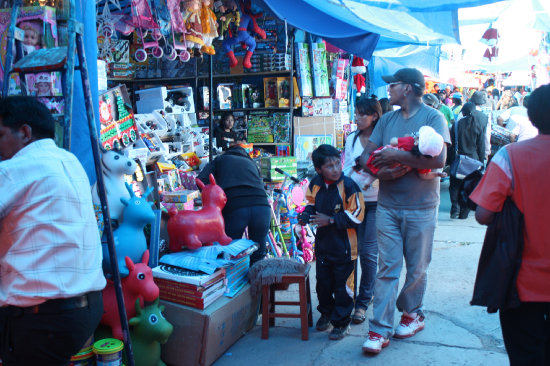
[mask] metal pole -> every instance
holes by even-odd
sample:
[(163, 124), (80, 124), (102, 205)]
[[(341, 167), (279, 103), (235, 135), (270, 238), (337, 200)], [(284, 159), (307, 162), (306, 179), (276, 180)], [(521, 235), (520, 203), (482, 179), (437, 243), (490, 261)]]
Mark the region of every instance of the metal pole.
[(212, 145), (213, 135), (213, 115), (214, 111), (213, 100), (213, 92), (214, 94), (213, 85), (213, 57), (211, 54), (209, 57), (209, 162), (212, 161), (213, 143)]
[(290, 107), (289, 116), (290, 132), (289, 136), (290, 140), (289, 142), (291, 147), (290, 155), (294, 155), (294, 143), (293, 145), (294, 137), (294, 127), (293, 123), (294, 109), (294, 32), (295, 31), (291, 32), (290, 47), (291, 51), (290, 60), (290, 86), (289, 109)]

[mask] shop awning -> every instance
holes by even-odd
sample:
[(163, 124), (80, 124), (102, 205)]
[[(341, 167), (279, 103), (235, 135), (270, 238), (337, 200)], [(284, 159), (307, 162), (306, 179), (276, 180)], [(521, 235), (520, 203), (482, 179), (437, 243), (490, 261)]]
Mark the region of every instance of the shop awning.
[(257, 3), (268, 8), (280, 18), (286, 20), (290, 25), (326, 39), (333, 45), (369, 60), (374, 50), (394, 48), (409, 44), (418, 45), (437, 45), (459, 42), (457, 8), (475, 6), (496, 2), (502, 0), (450, 0), (446, 1), (428, 0), (374, 1), (364, 0), (258, 0)]

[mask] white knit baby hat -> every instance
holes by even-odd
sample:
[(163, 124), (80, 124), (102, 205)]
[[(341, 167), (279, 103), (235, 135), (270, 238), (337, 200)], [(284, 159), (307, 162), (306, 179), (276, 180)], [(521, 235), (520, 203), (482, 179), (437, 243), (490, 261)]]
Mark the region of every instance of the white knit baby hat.
[(438, 156), (441, 152), (443, 148), (444, 142), (443, 137), (438, 133), (430, 126), (422, 126), (419, 130), (418, 146), (420, 153), (424, 155), (428, 155), (433, 157)]

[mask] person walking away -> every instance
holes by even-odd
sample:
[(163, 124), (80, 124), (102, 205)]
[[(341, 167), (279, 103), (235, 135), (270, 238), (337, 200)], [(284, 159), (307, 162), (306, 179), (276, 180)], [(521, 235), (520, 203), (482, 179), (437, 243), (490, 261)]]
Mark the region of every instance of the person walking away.
[(357, 126), (357, 130), (348, 136), (345, 146), (344, 173), (355, 181), (361, 189), (365, 203), (364, 219), (358, 228), (358, 247), (361, 269), (361, 277), (357, 296), (355, 300), (355, 310), (352, 317), (352, 323), (357, 324), (363, 323), (366, 318), (366, 311), (374, 294), (374, 282), (376, 277), (378, 248), (377, 248), (375, 223), (378, 191), (378, 180), (362, 188), (359, 173), (353, 170), (356, 159), (360, 157), (375, 126), (382, 113), (382, 108), (379, 102), (374, 99), (361, 98), (356, 104), (355, 111), (355, 119)]
[[(393, 149), (385, 149), (379, 153), (373, 164), (379, 169), (377, 176), (380, 180), (378, 203), (376, 217), (377, 237), (379, 252), (379, 259), (373, 306), (373, 317), (369, 323), (369, 331), (367, 339), (363, 345), (363, 351), (369, 353), (378, 353), (389, 344), (389, 338), (394, 332), (393, 328), (395, 308), (403, 312), (400, 323), (395, 331), (395, 337), (402, 338), (411, 337), (424, 328), (423, 300), (427, 282), (427, 270), (430, 263), (439, 202), (439, 179), (424, 180), (419, 177), (416, 169), (434, 169), (443, 168), (446, 156), (446, 148), (436, 157), (415, 156), (410, 152)], [(441, 113), (423, 104), (421, 99), (425, 86), (424, 76), (418, 69), (404, 68), (382, 79), (389, 84), (390, 103), (402, 108), (384, 115), (374, 129), (361, 158), (361, 166), (365, 167), (370, 154), (379, 147), (389, 144), (392, 137), (410, 135), (416, 132), (423, 126), (428, 125), (441, 135), (446, 143), (450, 143), (449, 132), (445, 119)], [(398, 297), (399, 278), (404, 258), (406, 262), (406, 277), (404, 285)]]
[(522, 106), (518, 106), (512, 107), (504, 111), (497, 119), (497, 123), (502, 126), (504, 126), (511, 131), (511, 142), (522, 141), (533, 138), (538, 135), (538, 129), (530, 122), (527, 112), (527, 105), (529, 96), (524, 96), (522, 102)]
[(360, 189), (354, 181), (342, 173), (340, 154), (333, 146), (324, 144), (313, 151), (312, 158), (315, 169), (318, 174), (311, 180), (306, 195), (307, 205), (299, 217), (300, 225), (310, 223), (317, 226), (315, 246), (316, 264), (316, 288), (319, 304), (317, 308), (321, 315), (316, 324), (316, 330), (325, 331), (333, 327), (328, 339), (335, 340), (343, 339), (349, 331), (350, 318), (354, 305), (355, 268), (357, 256), (357, 227), (364, 219), (364, 199)]
[(499, 150), (490, 163), (484, 176), (470, 197), (478, 206), (476, 210), (476, 219), (480, 224), (487, 225), (491, 223), (496, 213), (501, 211), (505, 201), (509, 196), (524, 216), (524, 226), (523, 230), (524, 244), (520, 268), (516, 283), (520, 301), (519, 308), (504, 310), (499, 313), (504, 342), (511, 366), (536, 365), (550, 365), (550, 293), (549, 289), (550, 277), (550, 216), (548, 209), (550, 202), (550, 194), (545, 194), (550, 176), (550, 156), (548, 152), (550, 141), (550, 85), (544, 85), (535, 90), (530, 96), (527, 106), (529, 118), (539, 131), (539, 135), (529, 140), (507, 145)]
[(258, 167), (241, 145), (233, 145), (224, 153), (218, 156), (204, 167), (197, 177), (205, 184), (209, 184), (209, 175), (213, 174), (217, 184), (223, 189), (227, 197), (227, 202), (222, 211), (225, 223), (226, 234), (234, 240), (241, 239), (247, 226), (249, 239), (258, 244), (258, 250), (251, 255), (250, 262), (251, 266), (266, 256), (266, 241), (271, 219), (271, 211), (267, 196)]
[[(464, 117), (452, 126), (450, 133), (452, 144), (456, 148), (459, 155), (465, 155), (471, 158), (479, 161), (484, 164), (485, 150), (486, 123), (477, 119), (478, 114), (471, 114), (475, 109), (475, 105), (469, 102), (464, 104), (462, 111)], [(462, 180), (452, 176), (450, 178), (449, 190), (451, 203), (450, 219), (467, 219), (469, 212), (469, 208), (459, 206), (458, 200), (460, 185)], [(456, 139), (458, 136), (458, 142)]]
[(89, 180), (81, 164), (73, 154), (57, 147), (54, 142), (55, 122), (47, 108), (33, 97), (15, 96), (0, 99), (0, 190), (0, 240), (2, 247), (0, 255), (0, 356), (4, 365), (69, 365), (71, 356), (77, 353), (91, 336), (98, 325), (103, 312), (102, 289), (107, 285), (102, 269), (102, 249), (92, 201)]
[(486, 94), (481, 91), (475, 91), (471, 96), (470, 100), (475, 106), (475, 110), (471, 112), (475, 119), (486, 125), (485, 148), (485, 153), (484, 160), (488, 160), (491, 153), (491, 145), (490, 141), (491, 137), (491, 123), (492, 113), (489, 109), (484, 109), (483, 106), (486, 102)]

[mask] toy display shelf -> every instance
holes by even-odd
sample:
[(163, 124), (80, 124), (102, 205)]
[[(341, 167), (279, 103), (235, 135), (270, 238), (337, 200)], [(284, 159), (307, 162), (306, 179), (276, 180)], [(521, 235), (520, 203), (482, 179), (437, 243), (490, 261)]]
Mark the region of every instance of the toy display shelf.
[[(287, 111), (288, 113), (289, 107), (259, 107), (257, 108), (241, 108), (221, 109), (214, 109), (213, 113), (230, 112), (236, 112), (255, 111), (266, 111), (264, 110), (273, 111)], [(205, 112), (209, 112), (207, 111), (202, 111)]]
[(251, 143), (254, 145), (270, 146), (287, 145), (291, 145), (291, 143), (289, 142), (271, 143), (266, 143), (256, 142)]
[[(107, 80), (112, 82), (133, 83), (143, 84), (152, 83), (156, 84), (161, 83), (179, 83), (183, 80), (191, 80), (196, 78), (203, 79), (207, 79), (209, 75), (200, 75), (196, 76), (187, 76), (175, 78), (143, 78), (137, 79), (107, 78)], [(264, 76), (279, 75), (284, 75), (292, 73), (290, 70), (281, 70), (279, 71), (270, 71), (253, 73), (225, 74), (217, 74), (213, 75), (213, 78), (221, 78), (244, 77)]]

